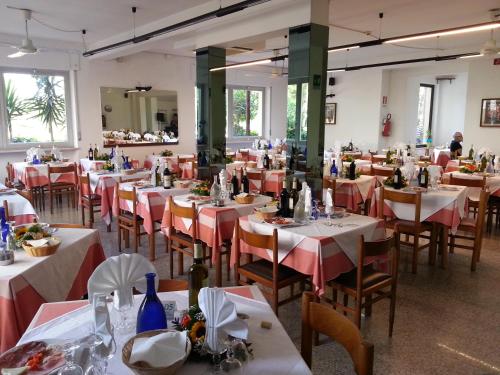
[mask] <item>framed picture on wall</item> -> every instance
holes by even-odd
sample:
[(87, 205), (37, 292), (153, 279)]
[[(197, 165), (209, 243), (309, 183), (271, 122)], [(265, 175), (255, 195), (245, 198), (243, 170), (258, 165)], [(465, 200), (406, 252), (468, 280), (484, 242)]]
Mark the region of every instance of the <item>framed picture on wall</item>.
[(332, 125), (336, 124), (336, 115), (337, 103), (326, 103), (325, 106), (325, 125)]
[(481, 111), (480, 126), (483, 127), (500, 127), (500, 98), (489, 98), (487, 99), (482, 99)]

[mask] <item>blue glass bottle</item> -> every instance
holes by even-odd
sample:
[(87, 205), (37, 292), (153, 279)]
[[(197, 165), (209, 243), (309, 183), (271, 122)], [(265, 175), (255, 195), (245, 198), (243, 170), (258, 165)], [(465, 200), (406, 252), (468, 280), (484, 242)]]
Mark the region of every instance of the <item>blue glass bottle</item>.
[(330, 175), (333, 177), (337, 177), (338, 175), (338, 171), (335, 160), (332, 160), (332, 164), (330, 170)]
[(7, 223), (7, 219), (5, 216), (5, 211), (3, 207), (0, 207), (0, 219), (1, 237), (3, 242), (5, 242), (8, 234), (9, 232), (9, 226)]
[(147, 291), (139, 309), (137, 317), (137, 321), (136, 332), (139, 333), (146, 331), (161, 329), (167, 329), (167, 321), (164, 307), (157, 295), (155, 289), (155, 281), (156, 273), (146, 273), (147, 287)]

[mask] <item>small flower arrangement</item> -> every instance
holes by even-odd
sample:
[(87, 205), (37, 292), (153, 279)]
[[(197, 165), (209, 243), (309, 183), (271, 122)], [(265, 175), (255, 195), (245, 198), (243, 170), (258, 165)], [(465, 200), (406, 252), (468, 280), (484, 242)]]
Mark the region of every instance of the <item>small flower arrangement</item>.
[(193, 185), (195, 186), (191, 189), (191, 193), (198, 196), (209, 196), (210, 194), (209, 182), (203, 181)]
[[(390, 176), (384, 181), (384, 185), (387, 186), (395, 188), (394, 180), (394, 176)], [(408, 182), (406, 178), (403, 176), (401, 176), (401, 187), (403, 188), (407, 186), (408, 186)]]
[(173, 156), (173, 152), (170, 150), (166, 149), (159, 154), (163, 157), (169, 157)]
[(47, 163), (52, 162), (57, 160), (52, 156), (54, 155), (42, 155), (40, 159), (42, 163)]
[(478, 169), (476, 165), (472, 163), (468, 164), (466, 164), (462, 166), (459, 168), (459, 172), (468, 174), (472, 174), (478, 172)]
[(110, 159), (109, 161), (109, 157), (107, 161), (106, 159), (105, 165), (104, 163), (103, 169), (109, 171), (114, 171), (114, 167), (111, 161)]
[(96, 158), (95, 156), (95, 160), (100, 161), (108, 161), (109, 159), (109, 154), (105, 153), (101, 153), (103, 154), (98, 154)]
[(355, 160), (354, 159), (352, 156), (353, 155), (348, 155), (344, 154), (342, 157), (342, 161), (344, 162), (348, 162), (350, 163)]

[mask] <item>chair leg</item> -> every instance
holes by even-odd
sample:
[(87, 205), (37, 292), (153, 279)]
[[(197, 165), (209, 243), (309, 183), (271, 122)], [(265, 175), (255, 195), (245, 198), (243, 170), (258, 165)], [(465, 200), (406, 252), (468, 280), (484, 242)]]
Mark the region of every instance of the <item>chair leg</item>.
[(130, 246), (130, 232), (127, 224), (127, 229), (123, 229), (124, 231), (123, 236), (124, 234), (125, 246), (127, 248), (131, 247)]
[(338, 292), (336, 288), (332, 288), (332, 306), (334, 310), (336, 310), (336, 306), (338, 298)]
[(372, 313), (372, 297), (371, 295), (367, 295), (365, 298), (365, 316), (370, 317)]
[(417, 273), (418, 253), (419, 249), (419, 237), (418, 235), (414, 235), (413, 251), (412, 264), (412, 273), (415, 274)]
[(359, 329), (360, 327), (361, 329), (361, 319), (362, 301), (362, 296), (357, 296), (357, 297), (355, 300), (355, 323)]
[(396, 288), (392, 287), (391, 294), (390, 308), (389, 323), (389, 337), (392, 337), (394, 321), (395, 316), (396, 298), (396, 294), (395, 289)]
[(81, 215), (82, 221), (82, 225), (85, 226), (85, 209), (82, 203), (82, 210)]
[(179, 275), (183, 275), (184, 274), (183, 259), (183, 253), (179, 251), (178, 254), (178, 273)]
[(137, 254), (138, 251), (140, 235), (140, 227), (138, 226), (134, 226), (134, 250)]
[(51, 190), (49, 190), (49, 195), (50, 209), (52, 215), (54, 211), (53, 210), (53, 194)]
[(273, 287), (272, 305), (273, 310), (275, 313), (278, 318), (278, 306), (279, 296), (277, 287), (275, 290)]
[[(92, 203), (90, 206), (90, 227), (93, 228), (94, 222), (95, 218), (94, 220), (94, 211)], [(83, 205), (82, 207), (82, 211), (84, 211)]]
[[(349, 297), (345, 292), (343, 298), (343, 303), (344, 307), (347, 307), (348, 305), (348, 297)], [(345, 316), (347, 316), (347, 312), (345, 308), (343, 312)]]
[[(169, 258), (170, 262), (169, 266), (170, 268), (170, 278), (173, 279), (173, 252), (174, 252), (171, 246), (171, 244), (170, 240), (167, 240), (167, 247), (169, 254)], [(169, 248), (171, 249), (168, 249)]]
[(118, 236), (118, 247), (120, 254), (122, 251), (122, 229), (119, 224), (119, 221), (118, 224), (117, 232)]

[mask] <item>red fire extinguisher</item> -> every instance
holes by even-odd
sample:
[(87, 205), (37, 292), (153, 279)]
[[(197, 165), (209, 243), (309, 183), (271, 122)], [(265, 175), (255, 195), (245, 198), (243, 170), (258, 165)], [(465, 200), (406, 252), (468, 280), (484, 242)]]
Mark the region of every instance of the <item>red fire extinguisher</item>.
[(389, 112), (385, 117), (383, 121), (383, 126), (382, 135), (386, 137), (390, 136), (391, 130), (391, 115)]

